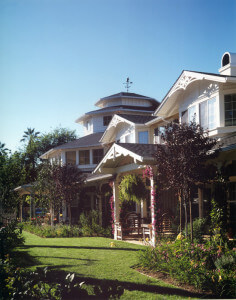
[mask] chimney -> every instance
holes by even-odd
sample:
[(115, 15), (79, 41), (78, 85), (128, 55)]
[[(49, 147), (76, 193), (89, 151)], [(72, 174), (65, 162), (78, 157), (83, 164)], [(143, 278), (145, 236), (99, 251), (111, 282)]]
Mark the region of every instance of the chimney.
[(221, 68), (219, 70), (220, 74), (223, 75), (232, 76), (236, 76), (236, 53), (225, 52), (222, 57), (221, 62)]

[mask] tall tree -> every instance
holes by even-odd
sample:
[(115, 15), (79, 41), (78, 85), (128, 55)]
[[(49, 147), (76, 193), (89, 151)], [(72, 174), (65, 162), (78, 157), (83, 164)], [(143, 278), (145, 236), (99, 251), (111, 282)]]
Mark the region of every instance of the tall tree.
[(71, 212), (71, 205), (74, 201), (78, 200), (79, 194), (84, 181), (84, 177), (81, 171), (75, 166), (67, 165), (62, 165), (64, 166), (59, 166), (54, 174), (54, 179), (56, 182), (60, 198), (61, 198), (63, 203), (68, 206), (68, 211), (69, 223), (71, 224), (72, 219)]
[(157, 145), (155, 156), (157, 168), (157, 180), (160, 184), (160, 186), (164, 191), (172, 188), (179, 191), (179, 195), (184, 208), (185, 218), (185, 225), (186, 233), (187, 235), (188, 207), (190, 212), (191, 236), (192, 238), (192, 225), (191, 202), (191, 191), (196, 184), (206, 182), (210, 179), (212, 175), (209, 171), (212, 170), (206, 164), (208, 160), (216, 156), (218, 151), (211, 151), (216, 145), (216, 140), (209, 138), (208, 134), (201, 127), (201, 126), (192, 121), (190, 124), (180, 124), (173, 122), (165, 127), (165, 133), (161, 135), (164, 142), (164, 145)]
[(40, 136), (38, 148), (38, 156), (42, 155), (44, 153), (53, 148), (61, 145), (68, 142), (72, 141), (76, 139), (76, 135), (75, 130), (71, 130), (64, 128), (55, 128), (55, 129), (48, 133), (43, 134)]
[(12, 191), (14, 188), (24, 183), (25, 179), (25, 170), (23, 164), (23, 158), (21, 153), (17, 152), (12, 154), (8, 152), (4, 145), (0, 143), (4, 147), (1, 147), (0, 152), (0, 201), (1, 205), (5, 210), (12, 211), (17, 207), (18, 201), (18, 195)]
[(36, 185), (35, 187), (39, 197), (44, 205), (46, 207), (50, 208), (51, 216), (51, 225), (53, 225), (54, 211), (58, 212), (61, 207), (67, 204), (68, 210), (69, 221), (71, 225), (71, 205), (74, 200), (77, 200), (79, 193), (80, 193), (84, 178), (80, 170), (75, 166), (66, 165), (62, 166), (55, 164), (44, 163), (38, 175)]
[(38, 141), (40, 132), (36, 132), (34, 128), (27, 128), (27, 131), (24, 131), (24, 134), (22, 139), (20, 141), (25, 143), (24, 157), (25, 167), (27, 171), (27, 176), (26, 181), (31, 182), (35, 181), (37, 171), (36, 171), (38, 155), (37, 156), (38, 150)]

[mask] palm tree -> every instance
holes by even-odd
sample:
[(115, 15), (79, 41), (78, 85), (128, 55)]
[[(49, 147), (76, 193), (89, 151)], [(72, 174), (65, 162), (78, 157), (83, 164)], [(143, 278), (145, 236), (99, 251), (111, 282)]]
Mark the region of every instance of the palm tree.
[(22, 137), (21, 142), (27, 142), (25, 152), (25, 164), (26, 168), (28, 171), (28, 180), (30, 181), (34, 181), (36, 177), (36, 167), (38, 156), (38, 148), (37, 146), (38, 136), (40, 133), (41, 132), (36, 132), (34, 128), (27, 128), (26, 132), (25, 130), (24, 132), (23, 139)]
[(20, 141), (22, 142), (26, 142), (28, 139), (28, 145), (34, 140), (37, 138), (40, 133), (41, 132), (35, 132), (35, 129), (34, 128), (30, 129), (32, 128), (27, 128), (27, 131), (24, 131), (24, 133), (23, 137)]
[(7, 148), (5, 148), (5, 143), (1, 143), (0, 141), (0, 156), (5, 155), (7, 152), (8, 151), (10, 150)]

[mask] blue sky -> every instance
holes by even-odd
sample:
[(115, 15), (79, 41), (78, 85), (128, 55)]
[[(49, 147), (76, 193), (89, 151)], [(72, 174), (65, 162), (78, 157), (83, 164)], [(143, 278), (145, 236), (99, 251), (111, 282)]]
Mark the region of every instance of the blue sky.
[(95, 110), (94, 103), (100, 98), (125, 90), (123, 83), (129, 75), (133, 84), (130, 91), (152, 97), (161, 100), (183, 69), (219, 73), (221, 55), (226, 51), (236, 52), (236, 0), (42, 0), (0, 0), (0, 141), (14, 151), (21, 145), (20, 140), (25, 130), (30, 127), (42, 132), (47, 132), (59, 126), (77, 130), (78, 137), (83, 135), (82, 127), (73, 121), (87, 111)]

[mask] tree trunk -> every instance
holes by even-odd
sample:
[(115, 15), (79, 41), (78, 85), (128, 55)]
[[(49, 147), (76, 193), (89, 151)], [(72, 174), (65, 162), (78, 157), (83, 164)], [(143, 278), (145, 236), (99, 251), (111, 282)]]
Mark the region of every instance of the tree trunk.
[(52, 228), (54, 225), (54, 208), (52, 202), (51, 204), (50, 209), (51, 223)]
[(180, 212), (179, 210), (180, 216), (179, 214), (180, 218), (180, 230), (179, 230), (181, 234), (182, 230), (182, 199), (181, 192), (179, 189), (178, 193), (179, 199), (179, 204)]
[(185, 215), (185, 232), (187, 238), (188, 236), (188, 216), (187, 209), (187, 205), (185, 197), (184, 198), (184, 203), (183, 203)]
[(192, 203), (190, 197), (189, 198), (189, 207), (190, 219), (190, 223), (191, 237), (191, 242), (193, 242), (193, 227), (192, 212)]

